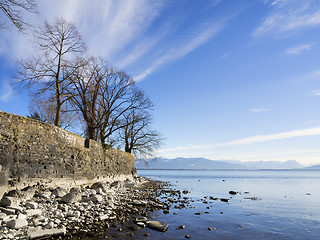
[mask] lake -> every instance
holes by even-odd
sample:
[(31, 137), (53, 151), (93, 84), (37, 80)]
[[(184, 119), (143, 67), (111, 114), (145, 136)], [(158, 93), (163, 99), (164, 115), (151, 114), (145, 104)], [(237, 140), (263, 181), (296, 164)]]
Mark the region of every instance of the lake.
[[(152, 214), (157, 220), (170, 225), (167, 233), (160, 233), (146, 229), (142, 230), (141, 234), (147, 231), (151, 233), (150, 239), (185, 239), (185, 235), (189, 235), (194, 239), (303, 239), (320, 239), (320, 170), (305, 171), (283, 170), (138, 170), (138, 175), (158, 180), (166, 181), (172, 183), (176, 189), (191, 191), (186, 196), (195, 200), (190, 204), (195, 208), (171, 209), (169, 214), (163, 214), (161, 210)], [(219, 200), (210, 200), (210, 198), (227, 198), (229, 202), (223, 202)], [(230, 189), (239, 193), (235, 195), (229, 195)], [(185, 225), (185, 229), (177, 230), (179, 225)], [(214, 230), (208, 231), (209, 226)]]

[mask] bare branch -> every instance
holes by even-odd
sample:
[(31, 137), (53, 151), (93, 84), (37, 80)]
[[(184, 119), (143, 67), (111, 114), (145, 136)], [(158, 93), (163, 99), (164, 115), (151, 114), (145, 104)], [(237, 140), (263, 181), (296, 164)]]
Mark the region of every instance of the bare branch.
[[(8, 19), (19, 31), (23, 31), (28, 25), (23, 19), (22, 14), (23, 10), (29, 12), (33, 13), (37, 13), (37, 5), (35, 1), (36, 0), (1, 0), (0, 3), (0, 9), (3, 13)], [(4, 22), (0, 24), (0, 28), (4, 28), (5, 24)]]

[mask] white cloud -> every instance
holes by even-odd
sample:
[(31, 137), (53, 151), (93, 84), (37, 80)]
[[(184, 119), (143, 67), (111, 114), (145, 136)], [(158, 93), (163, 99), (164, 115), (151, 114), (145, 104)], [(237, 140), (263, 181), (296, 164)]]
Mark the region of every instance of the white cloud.
[(311, 94), (316, 96), (320, 96), (320, 90), (314, 90), (316, 91), (312, 91)]
[(304, 44), (306, 45), (302, 45), (290, 48), (285, 51), (286, 54), (293, 55), (298, 55), (304, 52), (312, 49), (312, 45), (310, 44)]
[(251, 35), (255, 37), (260, 37), (264, 35), (269, 34), (276, 36), (284, 34), (291, 31), (298, 30), (302, 30), (307, 28), (316, 27), (320, 26), (320, 6), (318, 0), (307, 0), (303, 1), (299, 0), (281, 1), (273, 1), (270, 5), (272, 9), (271, 12), (264, 20), (254, 31)]
[(1, 94), (0, 97), (0, 101), (7, 103), (9, 101), (13, 94), (13, 89), (6, 80), (2, 84), (2, 91), (0, 93)]
[(258, 109), (250, 109), (251, 112), (257, 112), (255, 113), (266, 112), (271, 111), (271, 109), (267, 108), (260, 108)]
[[(128, 73), (136, 76), (136, 80), (141, 80), (162, 66), (183, 57), (210, 40), (224, 27), (227, 20), (212, 19), (210, 15), (190, 24), (187, 29), (181, 26), (185, 24), (186, 14), (192, 14), (192, 12), (180, 15), (173, 7), (176, 6), (169, 1), (163, 0), (110, 0), (106, 1), (94, 0), (89, 1), (83, 0), (58, 0), (54, 1), (48, 0), (43, 0), (38, 3), (40, 15), (28, 15), (26, 19), (31, 23), (37, 26), (47, 20), (52, 23), (57, 17), (62, 17), (69, 21), (74, 22), (88, 46), (90, 54), (107, 57), (110, 62), (118, 67), (125, 68)], [(31, 56), (34, 52), (31, 46), (30, 36), (25, 37), (14, 31), (7, 31), (0, 39), (0, 54), (5, 54), (13, 58), (18, 58)], [(221, 0), (212, 0), (212, 6), (218, 4)], [(165, 20), (161, 17), (165, 14)], [(170, 14), (164, 11), (169, 10)]]
[(231, 146), (248, 144), (259, 143), (269, 141), (273, 141), (287, 139), (306, 136), (320, 135), (320, 127), (316, 127), (318, 128), (312, 128), (308, 129), (298, 130), (287, 132), (275, 134), (256, 136), (242, 139), (236, 140), (230, 142), (217, 144), (213, 145), (215, 147), (220, 147)]
[(229, 142), (213, 144), (203, 145), (197, 145), (181, 146), (173, 148), (164, 149), (159, 151), (161, 153), (168, 152), (172, 152), (184, 150), (197, 149), (214, 149), (222, 147), (229, 147), (241, 145), (245, 145), (264, 142), (281, 140), (294, 138), (299, 137), (311, 136), (320, 135), (320, 127), (314, 127), (316, 128), (311, 128), (286, 132), (274, 134), (266, 135), (260, 135), (241, 139), (235, 140)]
[(161, 66), (165, 64), (169, 63), (184, 56), (188, 54), (211, 39), (222, 30), (225, 25), (225, 21), (221, 21), (211, 25), (209, 24), (204, 24), (206, 25), (202, 30), (198, 30), (198, 33), (193, 36), (185, 41), (184, 39), (183, 43), (179, 42), (175, 46), (170, 48), (163, 52), (164, 54), (158, 57), (157, 60), (152, 63), (153, 64), (133, 78), (137, 81), (141, 80), (153, 72)]

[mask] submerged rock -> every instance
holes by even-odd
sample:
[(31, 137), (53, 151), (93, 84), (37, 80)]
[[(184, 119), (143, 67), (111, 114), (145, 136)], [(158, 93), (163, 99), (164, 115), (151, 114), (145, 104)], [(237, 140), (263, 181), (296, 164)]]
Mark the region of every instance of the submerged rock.
[(166, 225), (166, 226), (161, 223), (157, 221), (148, 221), (146, 222), (148, 227), (154, 230), (165, 232), (168, 229), (169, 225)]

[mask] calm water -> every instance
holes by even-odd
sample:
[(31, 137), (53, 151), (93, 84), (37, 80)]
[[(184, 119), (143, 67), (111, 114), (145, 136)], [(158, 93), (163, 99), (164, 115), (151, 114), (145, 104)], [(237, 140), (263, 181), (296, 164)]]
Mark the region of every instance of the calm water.
[[(196, 208), (180, 209), (171, 209), (169, 214), (164, 214), (160, 211), (153, 214), (158, 220), (170, 225), (167, 233), (159, 233), (146, 229), (141, 232), (150, 232), (152, 239), (183, 239), (187, 233), (194, 239), (298, 239), (320, 239), (320, 171), (269, 171), (265, 170), (257, 171), (215, 170), (139, 170), (138, 175), (169, 182), (175, 185), (180, 190), (188, 189), (190, 193), (186, 195), (195, 201), (191, 204)], [(212, 201), (207, 205), (200, 200), (207, 196), (222, 198), (230, 198), (229, 193), (230, 189), (241, 193), (231, 197), (228, 203), (217, 201)], [(180, 225), (186, 225), (184, 230), (175, 230)], [(209, 231), (207, 227), (215, 227), (215, 231)], [(254, 197), (261, 200), (244, 199)], [(194, 214), (201, 211), (201, 215)], [(177, 215), (172, 214), (177, 211)]]

